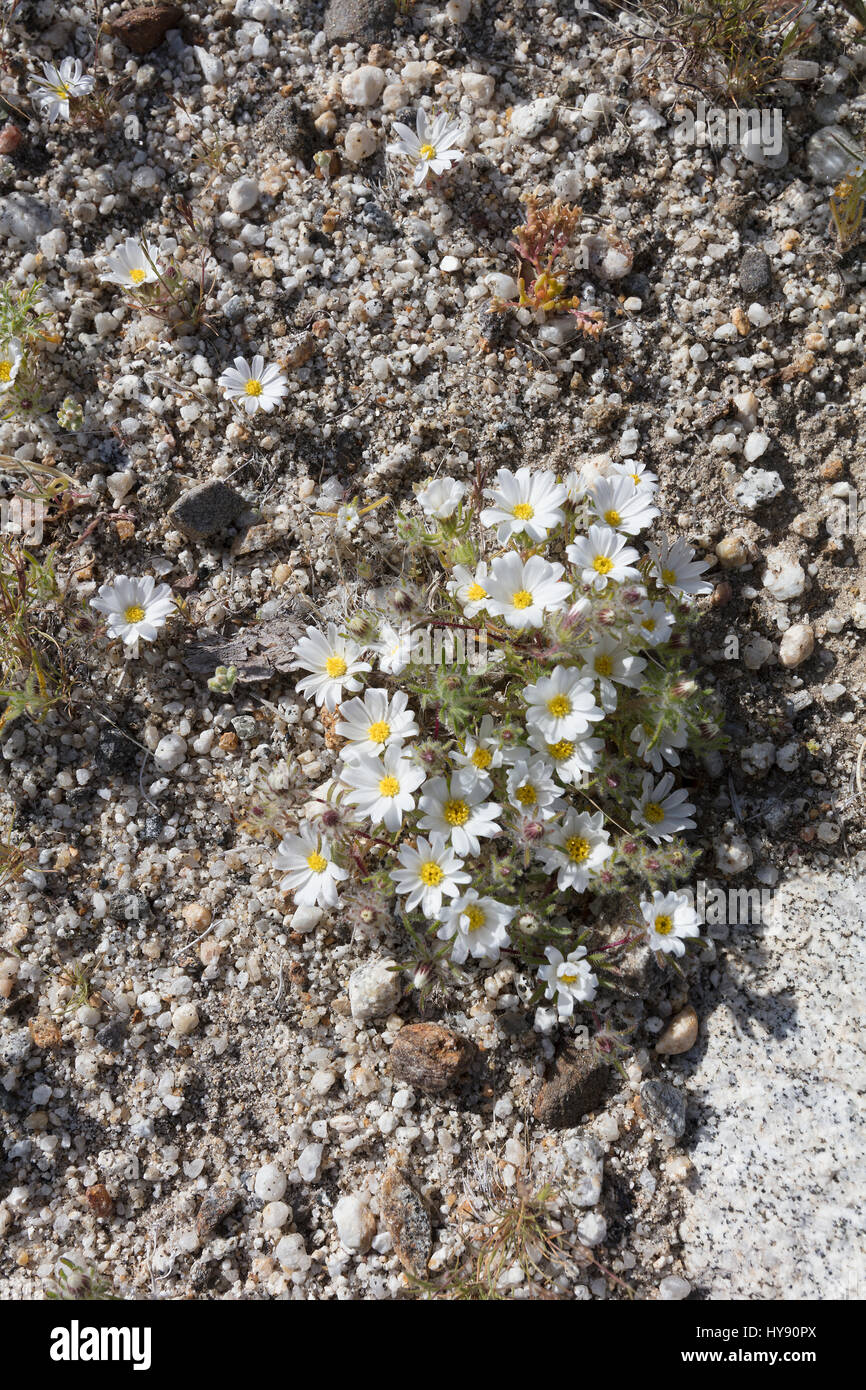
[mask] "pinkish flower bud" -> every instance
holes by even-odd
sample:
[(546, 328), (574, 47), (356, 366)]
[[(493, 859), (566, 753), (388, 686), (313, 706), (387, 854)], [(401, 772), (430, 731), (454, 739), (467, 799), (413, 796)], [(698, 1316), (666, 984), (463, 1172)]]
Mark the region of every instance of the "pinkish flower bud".
[(419, 990), (423, 989), (430, 981), (433, 975), (433, 970), (432, 965), (428, 962), (423, 962), (417, 966), (413, 975), (412, 982), (413, 988)]

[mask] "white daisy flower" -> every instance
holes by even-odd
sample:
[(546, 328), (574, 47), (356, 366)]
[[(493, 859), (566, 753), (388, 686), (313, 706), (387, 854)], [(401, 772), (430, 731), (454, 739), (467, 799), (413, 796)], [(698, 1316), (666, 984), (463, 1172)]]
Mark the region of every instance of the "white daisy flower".
[(576, 470), (572, 469), (566, 476), (563, 484), (565, 488), (567, 499), (572, 505), (577, 505), (584, 499), (588, 491), (588, 483), (583, 469)]
[(700, 933), (700, 920), (691, 902), (688, 894), (672, 892), (665, 894), (655, 891), (651, 900), (641, 902), (640, 906), (647, 928), (645, 940), (652, 950), (682, 956), (685, 952), (685, 939), (698, 937)]
[(659, 509), (652, 504), (652, 494), (647, 490), (634, 486), (631, 478), (621, 477), (599, 479), (591, 495), (591, 503), (600, 521), (611, 528), (629, 535), (635, 535), (648, 527), (659, 514)]
[(604, 712), (595, 703), (592, 683), (577, 669), (557, 665), (549, 676), (542, 677), (535, 683), (524, 687), (521, 693), (527, 705), (527, 721), (531, 731), (540, 733), (549, 743), (554, 744), (563, 739), (577, 739), (589, 729), (590, 724), (604, 718)]
[(281, 884), (282, 892), (291, 892), (299, 906), (335, 907), (338, 903), (337, 883), (348, 877), (348, 871), (332, 861), (330, 843), (306, 824), (298, 834), (286, 836), (279, 845), (273, 860), (274, 870), (287, 873)]
[(647, 773), (643, 776), (641, 797), (639, 801), (633, 799), (636, 824), (646, 827), (649, 838), (655, 842), (671, 840), (675, 834), (685, 829), (694, 828), (696, 823), (691, 817), (696, 807), (687, 800), (687, 793), (682, 787), (671, 793), (674, 782), (674, 775), (668, 771), (656, 784), (652, 773)]
[(398, 630), (388, 623), (383, 623), (377, 639), (370, 646), (370, 650), (377, 656), (379, 669), (385, 674), (396, 675), (403, 671), (410, 663), (418, 645), (419, 636), (407, 622)]
[(436, 934), (439, 939), (453, 941), (450, 959), (457, 964), (462, 964), (468, 956), (493, 962), (500, 960), (500, 950), (511, 944), (507, 928), (515, 914), (515, 909), (488, 897), (480, 897), (476, 889), (470, 889), (447, 907), (442, 924)]
[(445, 520), (452, 516), (460, 504), (467, 490), (467, 484), (450, 478), (432, 480), (418, 495), (418, 502), (427, 516), (440, 520)]
[(604, 745), (602, 739), (582, 737), (571, 739), (562, 738), (555, 742), (549, 742), (540, 732), (533, 732), (530, 736), (530, 745), (550, 761), (556, 776), (566, 785), (581, 785), (593, 771), (598, 761), (598, 756)]
[(674, 626), (673, 618), (663, 601), (645, 602), (638, 611), (633, 624), (633, 632), (650, 646), (655, 647), (667, 641)]
[(218, 379), (218, 385), (222, 386), (230, 400), (238, 400), (250, 415), (260, 409), (269, 413), (273, 411), (278, 403), (288, 392), (288, 378), (273, 364), (266, 366), (262, 355), (254, 355), (251, 365), (244, 357), (234, 358), (234, 367), (227, 368)]
[(510, 803), (519, 808), (524, 815), (535, 820), (548, 820), (555, 816), (563, 804), (558, 794), (559, 789), (552, 779), (550, 765), (543, 757), (530, 757), (516, 762), (509, 773), (507, 780), (507, 792)]
[(532, 541), (539, 542), (564, 520), (562, 505), (568, 498), (565, 487), (557, 483), (554, 474), (547, 471), (534, 473), (527, 467), (521, 467), (514, 474), (507, 468), (499, 468), (495, 488), (485, 490), (485, 494), (494, 504), (480, 512), (480, 520), (484, 525), (497, 527), (497, 538), (500, 545), (505, 545), (515, 535), (525, 534)]
[(473, 618), (484, 611), (489, 595), (486, 587), (488, 576), (488, 565), (482, 560), (476, 567), (475, 572), (462, 565), (455, 565), (451, 579), (446, 582), (446, 591), (456, 599), (467, 618)]
[(158, 583), (150, 576), (136, 577), (121, 575), (100, 587), (96, 596), (89, 601), (91, 607), (106, 615), (109, 637), (121, 639), (125, 645), (133, 647), (140, 641), (152, 642), (175, 606), (170, 586)]
[(611, 463), (610, 470), (613, 475), (630, 478), (636, 487), (642, 487), (654, 492), (659, 477), (644, 464), (637, 462), (633, 459), (628, 460)]
[(460, 886), (470, 881), (470, 874), (463, 870), (463, 862), (456, 854), (443, 835), (433, 835), (430, 840), (418, 835), (416, 848), (405, 844), (398, 849), (398, 859), (402, 867), (389, 872), (399, 894), (408, 894), (405, 906), (407, 913), (419, 906), (428, 919), (440, 917), (444, 897), (456, 898)]
[(693, 549), (678, 537), (672, 544), (665, 536), (658, 546), (652, 544), (647, 547), (652, 563), (652, 571), (658, 584), (677, 596), (697, 596), (712, 593), (713, 585), (699, 577), (710, 567), (708, 562), (695, 562)]
[(0, 343), (0, 394), (11, 388), (18, 374), (23, 358), (23, 352), (20, 342), (16, 339), (12, 338)]
[(58, 67), (45, 61), (42, 65), (44, 77), (33, 76), (32, 80), (39, 90), (33, 94), (42, 114), (50, 123), (60, 118), (69, 119), (70, 111), (69, 100), (89, 94), (94, 87), (94, 77), (84, 74), (81, 60), (66, 57)]
[(326, 636), (313, 626), (308, 626), (305, 637), (301, 638), (294, 648), (294, 654), (299, 658), (288, 668), (308, 671), (312, 673), (297, 683), (297, 691), (305, 697), (312, 695), (317, 705), (323, 705), (332, 715), (343, 696), (343, 688), (350, 692), (361, 690), (362, 682), (356, 678), (358, 673), (371, 670), (370, 663), (359, 660), (361, 652), (357, 644), (337, 632), (336, 623), (330, 622)]
[(578, 813), (570, 808), (562, 821), (536, 851), (547, 873), (557, 872), (557, 887), (561, 891), (568, 889), (581, 893), (585, 891), (591, 878), (614, 852), (609, 843), (610, 835), (603, 827), (603, 813)]
[(609, 634), (603, 634), (589, 647), (581, 649), (580, 654), (585, 663), (582, 672), (592, 683), (598, 680), (602, 708), (606, 713), (616, 710), (617, 700), (616, 683), (634, 688), (639, 685), (641, 675), (647, 664), (644, 658), (633, 655), (628, 647)]
[(394, 130), (399, 137), (398, 141), (387, 146), (387, 153), (406, 157), (415, 167), (413, 178), (415, 186), (420, 186), (431, 171), (436, 177), (464, 158), (464, 152), (455, 146), (464, 133), (463, 127), (444, 114), (438, 114), (431, 122), (422, 107), (417, 113), (415, 132), (400, 122), (394, 122)]
[(457, 854), (478, 856), (480, 852), (480, 839), (496, 837), (501, 831), (497, 818), (502, 808), (498, 803), (485, 801), (487, 789), (472, 776), (459, 771), (447, 779), (439, 777), (430, 780), (419, 800), (419, 808), (424, 814), (418, 823), (420, 829), (432, 831), (435, 836), (450, 837)]
[(685, 724), (681, 722), (675, 730), (658, 734), (652, 723), (637, 724), (632, 730), (630, 736), (631, 741), (637, 744), (637, 752), (642, 761), (649, 763), (656, 773), (662, 773), (664, 761), (673, 766), (679, 766), (680, 762), (679, 751), (687, 746), (687, 733)]
[(414, 738), (420, 730), (408, 705), (408, 695), (403, 691), (397, 691), (390, 697), (387, 690), (378, 688), (367, 688), (362, 698), (354, 698), (341, 706), (340, 717), (335, 729), (337, 734), (349, 740), (349, 745), (342, 750), (343, 761), (354, 760), (359, 757), (380, 755), (386, 746)]
[(489, 773), (503, 764), (503, 751), (495, 729), (493, 718), (489, 715), (484, 715), (476, 735), (465, 738), (462, 752), (452, 752), (451, 761), (465, 774), (466, 778), (479, 784), (487, 794), (492, 788), (493, 783)]
[(570, 561), (581, 570), (582, 581), (598, 590), (604, 589), (609, 582), (621, 583), (627, 580), (640, 579), (639, 573), (632, 563), (639, 559), (639, 552), (626, 544), (624, 538), (610, 527), (591, 525), (587, 537), (579, 537), (567, 547), (566, 553)]
[(561, 581), (563, 567), (560, 563), (551, 564), (538, 555), (533, 555), (525, 563), (515, 551), (493, 559), (488, 585), (490, 596), (487, 603), (487, 611), (494, 616), (502, 616), (508, 626), (518, 629), (542, 626), (545, 612), (558, 611), (571, 596), (571, 585)]
[(416, 804), (412, 794), (425, 780), (425, 772), (404, 756), (400, 744), (393, 744), (386, 749), (382, 758), (367, 756), (344, 765), (341, 771), (341, 781), (351, 789), (344, 799), (355, 807), (375, 825), (382, 823), (389, 832), (399, 830), (404, 815), (414, 810)]
[(586, 947), (580, 945), (565, 958), (557, 948), (549, 945), (545, 951), (548, 964), (539, 968), (538, 976), (546, 985), (545, 998), (555, 1001), (555, 1010), (560, 1021), (566, 1021), (573, 1016), (576, 1003), (588, 1003), (594, 1000), (598, 986), (598, 980), (586, 958)]
[(119, 248), (104, 258), (109, 272), (101, 274), (99, 278), (102, 282), (116, 284), (128, 289), (136, 290), (159, 279), (155, 267), (159, 254), (157, 246), (149, 241), (128, 237)]

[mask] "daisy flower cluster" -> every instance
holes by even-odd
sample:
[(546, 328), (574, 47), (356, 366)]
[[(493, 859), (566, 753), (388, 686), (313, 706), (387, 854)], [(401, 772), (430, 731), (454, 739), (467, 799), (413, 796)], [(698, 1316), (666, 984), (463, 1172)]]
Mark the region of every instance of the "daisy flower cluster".
[[(416, 574), (435, 561), (446, 571), (442, 580), (378, 594), (345, 627), (309, 628), (294, 650), (298, 695), (317, 704), (340, 751), (322, 816), (282, 840), (274, 865), (299, 905), (350, 909), (355, 893), (374, 894), (424, 942), (428, 967), (454, 972), (468, 961), (494, 964), (504, 951), (536, 972), (537, 1027), (570, 1020), (578, 1007), (591, 1005), (623, 951), (643, 941), (662, 959), (682, 955), (700, 927), (686, 893), (675, 891), (688, 877), (695, 857), (681, 836), (695, 827), (695, 806), (677, 779), (687, 749), (709, 749), (718, 732), (707, 696), (686, 673), (688, 620), (696, 600), (712, 590), (691, 550), (679, 540), (640, 541), (658, 517), (653, 474), (630, 462), (611, 465), (608, 475), (501, 469), (485, 488), (446, 478), (430, 482), (417, 494), (422, 518), (401, 516), (397, 525)], [(418, 635), (429, 626), (484, 636), (490, 656), (484, 668), (418, 662)], [(596, 924), (615, 917), (629, 925), (613, 943)]]

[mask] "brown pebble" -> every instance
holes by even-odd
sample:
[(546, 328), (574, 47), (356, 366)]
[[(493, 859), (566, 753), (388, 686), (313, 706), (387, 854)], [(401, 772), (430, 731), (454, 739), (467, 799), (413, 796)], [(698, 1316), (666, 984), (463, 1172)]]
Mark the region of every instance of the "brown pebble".
[(730, 602), (733, 595), (733, 590), (731, 585), (726, 581), (722, 581), (714, 587), (713, 593), (711, 599), (711, 605), (716, 608), (725, 606)]
[(17, 148), (23, 138), (20, 130), (14, 123), (9, 122), (0, 129), (0, 154), (10, 154)]
[(397, 1078), (427, 1093), (437, 1094), (449, 1088), (468, 1070), (476, 1051), (474, 1044), (449, 1028), (433, 1023), (410, 1024), (401, 1029), (391, 1048), (390, 1057), (392, 1071)]
[(215, 1185), (206, 1192), (196, 1219), (196, 1228), (199, 1238), (203, 1239), (215, 1229), (219, 1224), (237, 1205), (240, 1200), (240, 1191), (220, 1185)]
[(841, 475), (844, 469), (843, 460), (839, 457), (832, 457), (825, 462), (821, 467), (819, 471), (822, 478), (832, 481), (838, 479)]
[(239, 739), (237, 734), (232, 731), (228, 731), (219, 738), (219, 747), (224, 750), (233, 752), (237, 750), (239, 746)]
[(135, 533), (135, 525), (133, 521), (126, 519), (118, 519), (115, 524), (115, 528), (118, 539), (122, 542), (128, 541), (134, 537)]
[(697, 1039), (699, 1024), (698, 1016), (694, 1008), (689, 1005), (683, 1009), (672, 1018), (660, 1037), (655, 1048), (656, 1053), (667, 1055), (675, 1055), (689, 1051)]
[(411, 1174), (405, 1169), (394, 1165), (384, 1176), (380, 1191), (380, 1213), (393, 1242), (395, 1252), (406, 1271), (417, 1278), (424, 1278), (432, 1248), (432, 1234), (429, 1214), (423, 1201), (413, 1186)]
[(99, 1183), (87, 1188), (85, 1195), (89, 1208), (99, 1217), (106, 1218), (112, 1215), (114, 1208), (113, 1199), (104, 1184)]
[(572, 1128), (578, 1125), (584, 1116), (601, 1108), (611, 1082), (612, 1068), (591, 1049), (566, 1046), (556, 1058), (553, 1072), (544, 1083), (535, 1101), (533, 1113), (536, 1120), (551, 1128)]
[(187, 926), (193, 931), (202, 931), (210, 925), (212, 918), (211, 909), (195, 901), (184, 906), (181, 914)]
[(62, 1045), (62, 1036), (58, 1025), (50, 1016), (40, 1015), (36, 1018), (30, 1020), (28, 1026), (35, 1045), (42, 1049), (56, 1049)]
[(177, 5), (157, 3), (153, 5), (135, 7), (107, 26), (112, 35), (118, 39), (133, 52), (140, 54), (149, 53), (161, 43), (169, 29), (178, 28), (183, 17), (183, 10)]

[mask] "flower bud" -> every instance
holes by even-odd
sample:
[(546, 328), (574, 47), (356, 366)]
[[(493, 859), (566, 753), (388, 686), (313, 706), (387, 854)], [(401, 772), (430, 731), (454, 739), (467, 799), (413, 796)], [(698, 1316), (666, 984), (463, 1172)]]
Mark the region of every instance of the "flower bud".
[(429, 983), (433, 976), (433, 966), (428, 962), (423, 962), (418, 964), (414, 972), (412, 979), (412, 985), (414, 989), (421, 990)]

